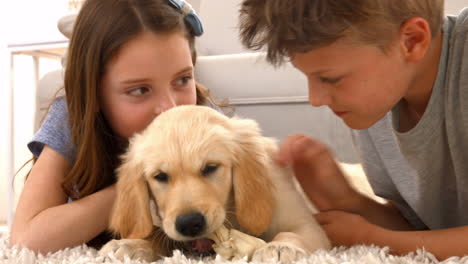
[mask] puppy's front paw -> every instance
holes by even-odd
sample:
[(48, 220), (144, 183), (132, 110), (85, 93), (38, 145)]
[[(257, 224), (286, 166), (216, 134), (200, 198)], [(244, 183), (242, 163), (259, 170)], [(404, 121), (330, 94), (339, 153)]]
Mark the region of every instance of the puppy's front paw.
[(105, 244), (99, 251), (99, 256), (107, 256), (112, 253), (116, 258), (122, 261), (124, 260), (125, 256), (127, 256), (131, 259), (138, 259), (144, 261), (150, 262), (156, 260), (158, 257), (151, 246), (151, 243), (148, 241), (140, 239), (123, 239), (119, 240), (112, 240)]
[(252, 261), (261, 262), (271, 261), (284, 263), (291, 263), (307, 256), (306, 251), (298, 247), (291, 243), (280, 241), (274, 241), (267, 244), (260, 249), (256, 250), (252, 257)]

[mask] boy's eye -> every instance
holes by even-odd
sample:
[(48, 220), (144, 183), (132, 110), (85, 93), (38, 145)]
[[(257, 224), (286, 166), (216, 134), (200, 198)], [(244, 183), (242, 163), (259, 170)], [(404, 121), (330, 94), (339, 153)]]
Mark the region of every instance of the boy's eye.
[(331, 84), (335, 84), (339, 82), (342, 78), (341, 77), (331, 78), (323, 77), (319, 77), (321, 82)]
[(148, 92), (149, 90), (149, 88), (145, 87), (137, 87), (139, 88), (135, 88), (129, 91), (128, 94), (134, 96), (140, 96)]

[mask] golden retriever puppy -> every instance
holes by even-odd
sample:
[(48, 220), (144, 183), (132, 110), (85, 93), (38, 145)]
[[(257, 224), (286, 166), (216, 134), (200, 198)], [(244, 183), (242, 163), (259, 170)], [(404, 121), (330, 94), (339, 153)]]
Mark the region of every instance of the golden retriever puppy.
[(123, 157), (123, 163), (118, 169), (117, 195), (110, 225), (124, 239), (110, 241), (104, 248), (104, 254), (110, 251), (120, 255), (127, 254), (132, 258), (139, 258), (150, 261), (170, 255), (174, 249), (203, 253), (210, 251), (211, 243), (205, 237), (224, 225), (261, 238), (269, 243), (254, 252), (252, 259), (258, 261), (273, 259), (284, 262), (294, 261), (319, 248), (330, 249), (330, 243), (325, 233), (312, 216), (313, 209), (300, 193), (291, 170), (277, 166), (271, 158), (277, 150), (277, 144), (273, 139), (262, 136), (256, 122), (249, 119), (229, 118), (208, 107), (200, 106), (179, 106), (162, 113), (141, 133), (134, 136), (130, 141), (128, 152)]

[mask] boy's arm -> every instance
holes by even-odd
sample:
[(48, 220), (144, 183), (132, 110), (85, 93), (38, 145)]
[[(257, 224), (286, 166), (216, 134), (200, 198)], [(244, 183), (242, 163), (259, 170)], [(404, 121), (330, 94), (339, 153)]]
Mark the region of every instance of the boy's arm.
[(378, 246), (388, 246), (392, 254), (403, 255), (423, 248), (427, 251), (435, 255), (439, 260), (443, 260), (453, 256), (463, 256), (468, 254), (468, 243), (466, 243), (468, 235), (468, 226), (453, 228), (436, 230), (414, 231), (397, 231), (376, 227), (375, 231), (370, 233), (370, 235), (366, 244), (374, 244)]
[(395, 230), (406, 231), (415, 229), (401, 214), (399, 210), (390, 202), (384, 203), (384, 204), (377, 202), (374, 200), (361, 194), (359, 194), (355, 197), (355, 201), (350, 203), (350, 207), (341, 209), (342, 210), (361, 215), (362, 216), (372, 223), (391, 230)]
[(350, 246), (362, 244), (384, 247), (389, 247), (390, 253), (398, 255), (404, 255), (419, 249), (424, 249), (433, 254), (440, 260), (448, 258), (452, 256), (461, 256), (468, 255), (468, 243), (466, 243), (466, 237), (468, 237), (468, 226), (447, 229), (435, 230), (413, 231), (400, 231), (387, 229), (369, 222), (363, 217), (359, 215), (342, 211), (330, 211), (328, 212), (318, 213), (315, 217), (318, 222), (324, 229), (334, 245)]
[(111, 186), (74, 202), (67, 203), (67, 197), (61, 186), (65, 173), (70, 170), (70, 165), (64, 157), (46, 145), (33, 167), (24, 187), (18, 204), (10, 238), (10, 245), (18, 244), (40, 253), (53, 252), (64, 248), (79, 245), (92, 239), (108, 227), (108, 221), (115, 195), (115, 187)]
[(326, 146), (318, 141), (301, 134), (296, 134), (290, 136), (285, 139), (277, 155), (276, 159), (279, 164), (283, 166), (288, 165), (292, 166), (296, 177), (308, 198), (312, 201), (319, 211), (326, 212), (324, 211), (338, 210), (358, 214), (363, 216), (371, 222), (390, 229), (401, 230), (409, 230), (413, 229), (396, 208), (391, 204), (381, 204), (356, 191), (347, 181), (342, 171), (337, 164), (332, 154)]

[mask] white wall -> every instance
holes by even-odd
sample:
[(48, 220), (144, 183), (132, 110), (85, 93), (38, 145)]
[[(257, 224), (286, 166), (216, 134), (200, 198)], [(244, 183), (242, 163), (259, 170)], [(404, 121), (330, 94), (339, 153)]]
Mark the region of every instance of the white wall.
[(200, 8), (200, 1), (202, 0), (187, 0), (187, 2), (189, 2), (195, 10), (197, 12), (199, 12)]
[(445, 10), (447, 14), (458, 14), (460, 10), (464, 7), (468, 7), (468, 0), (445, 0)]
[(7, 217), (7, 210), (6, 212), (8, 197), (8, 192), (6, 184), (6, 172), (8, 156), (8, 151), (9, 143), (4, 139), (8, 136), (9, 118), (8, 120), (10, 97), (9, 88), (9, 55), (7, 52), (7, 46), (6, 35), (2, 33), (7, 31), (6, 8), (6, 1), (0, 1), (0, 32), (3, 34), (0, 34), (0, 87), (2, 87), (2, 91), (0, 94), (0, 225), (5, 224)]
[[(65, 39), (57, 29), (57, 19), (68, 13), (68, 5), (67, 0), (49, 0), (45, 1), (27, 0), (17, 0), (13, 1), (0, 1), (0, 86), (2, 90), (0, 97), (0, 225), (4, 224), (7, 218), (8, 187), (12, 184), (7, 181), (8, 177), (7, 172), (11, 156), (8, 147), (9, 143), (14, 145), (14, 173), (32, 156), (27, 149), (26, 144), (31, 138), (33, 134), (33, 125), (35, 106), (35, 75), (32, 58), (24, 55), (14, 55), (14, 72), (12, 76), (14, 80), (14, 142), (5, 141), (9, 131), (10, 125), (9, 105), (11, 104), (9, 91), (10, 83), (10, 57), (9, 53), (12, 45), (32, 43), (46, 41), (60, 41)], [(12, 198), (16, 201), (23, 185), (24, 174), (29, 170), (27, 166), (15, 179), (16, 195)], [(41, 70), (39, 77), (46, 72), (58, 67), (59, 63), (40, 59)]]
[[(8, 191), (6, 187), (6, 178), (7, 178), (5, 174), (8, 151), (8, 144), (5, 140), (9, 131), (7, 130), (9, 121), (8, 119), (9, 109), (9, 90), (8, 92), (9, 82), (7, 77), (8, 75), (8, 55), (6, 51), (6, 43), (0, 39), (0, 73), (3, 73), (3, 76), (0, 76), (0, 87), (3, 87), (2, 92), (0, 96), (0, 195), (0, 225), (5, 224), (7, 217), (7, 196)], [(3, 24), (1, 20), (1, 13), (0, 15), (0, 28), (2, 24)]]

